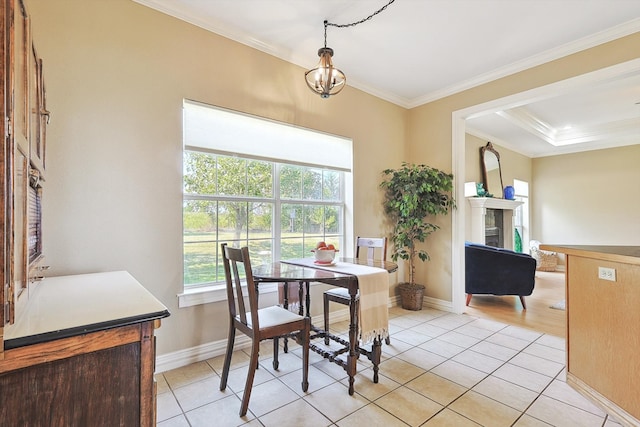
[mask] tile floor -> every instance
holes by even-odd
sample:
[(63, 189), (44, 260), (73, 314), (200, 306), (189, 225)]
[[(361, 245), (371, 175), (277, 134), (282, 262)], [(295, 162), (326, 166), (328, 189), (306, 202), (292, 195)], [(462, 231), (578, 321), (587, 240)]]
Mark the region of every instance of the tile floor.
[[(243, 351), (234, 352), (227, 389), (222, 393), (219, 388), (223, 356), (158, 374), (157, 418), (159, 427), (190, 426), (276, 426), (280, 427), (329, 426), (519, 426), (601, 426), (612, 427), (620, 425), (565, 384), (565, 339), (491, 321), (429, 309), (415, 312), (393, 307), (390, 311), (391, 345), (383, 345), (379, 384), (373, 384), (371, 363), (364, 357), (359, 359), (354, 396), (349, 396), (346, 376), (343, 369), (312, 352), (309, 370), (309, 388), (306, 393), (301, 390), (301, 361), (299, 348), (293, 348), (286, 354), (280, 352), (280, 370), (274, 371), (271, 364), (271, 342), (265, 342), (249, 405), (249, 411), (244, 418), (238, 415), (248, 364), (248, 355)], [(334, 333), (345, 334), (348, 326), (345, 321), (331, 325)]]

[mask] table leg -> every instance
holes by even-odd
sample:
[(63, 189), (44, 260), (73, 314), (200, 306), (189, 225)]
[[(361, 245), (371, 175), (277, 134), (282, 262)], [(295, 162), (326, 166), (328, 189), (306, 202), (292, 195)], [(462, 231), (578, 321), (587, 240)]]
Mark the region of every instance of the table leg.
[(378, 377), (379, 365), (381, 358), (381, 341), (379, 337), (374, 339), (372, 347), (372, 353), (371, 360), (373, 364), (373, 372), (374, 370), (373, 381), (374, 383), (378, 383)]
[[(283, 285), (284, 296), (283, 303), (283, 307), (288, 310), (288, 282), (284, 282)], [(283, 340), (283, 348), (285, 353), (288, 353), (288, 338), (285, 336)]]
[(349, 305), (350, 314), (349, 337), (349, 354), (347, 358), (347, 373), (349, 377), (349, 395), (353, 395), (354, 391), (354, 385), (358, 355), (358, 333), (357, 314), (356, 293), (350, 289), (351, 302)]
[(311, 317), (310, 314), (310, 307), (311, 303), (310, 298), (310, 281), (305, 281), (304, 284), (305, 284), (306, 298), (306, 317)]
[(283, 294), (284, 292), (283, 301), (283, 308), (288, 309), (288, 282), (283, 282)]

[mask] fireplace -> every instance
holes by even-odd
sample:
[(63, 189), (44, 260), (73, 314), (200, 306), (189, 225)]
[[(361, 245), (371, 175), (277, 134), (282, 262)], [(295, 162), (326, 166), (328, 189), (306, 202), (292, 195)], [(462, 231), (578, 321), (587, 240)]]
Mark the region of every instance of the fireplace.
[(467, 230), (466, 236), (466, 240), (473, 242), (501, 248), (513, 249), (513, 238), (514, 234), (513, 229), (513, 220), (514, 210), (524, 202), (502, 199), (478, 197), (467, 197), (470, 208), (470, 230)]
[(503, 210), (499, 209), (495, 209), (487, 208), (485, 216), (485, 244), (493, 247), (504, 248), (504, 234), (503, 230), (504, 226), (503, 214)]

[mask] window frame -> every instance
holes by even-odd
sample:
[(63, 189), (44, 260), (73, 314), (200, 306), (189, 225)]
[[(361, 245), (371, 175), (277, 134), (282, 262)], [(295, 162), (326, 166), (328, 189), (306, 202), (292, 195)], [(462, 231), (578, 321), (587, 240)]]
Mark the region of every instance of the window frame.
[[(259, 160), (268, 165), (271, 176), (271, 192), (260, 196), (199, 193), (183, 193), (183, 202), (194, 201), (217, 204), (221, 203), (262, 204), (270, 206), (271, 215), (270, 236), (266, 238), (262, 237), (252, 236), (249, 230), (240, 239), (241, 244), (269, 240), (271, 251), (271, 260), (282, 258), (281, 249), (283, 240), (287, 239), (282, 235), (288, 224), (281, 223), (283, 207), (287, 205), (297, 205), (304, 209), (312, 207), (321, 207), (339, 210), (339, 228), (334, 232), (327, 232), (324, 228), (321, 233), (308, 233), (304, 230), (300, 231), (303, 242), (310, 238), (315, 242), (318, 238), (328, 242), (332, 240), (341, 248), (344, 244), (344, 236), (342, 228), (344, 221), (344, 172), (328, 168), (321, 168), (314, 166), (303, 166), (290, 163), (276, 162), (268, 160)], [(320, 172), (323, 176), (321, 180), (321, 192), (324, 187), (324, 172), (329, 171), (338, 175), (339, 185), (337, 192), (339, 197), (335, 199), (314, 198), (308, 198), (302, 193), (295, 197), (283, 197), (280, 184), (283, 169), (290, 166), (299, 168), (304, 176), (305, 171)], [(257, 160), (247, 156), (230, 156), (225, 154), (211, 153), (206, 150), (189, 148), (184, 151), (214, 156), (217, 165), (219, 159), (237, 159), (249, 161)], [(210, 239), (206, 239), (203, 243), (210, 243), (215, 242), (216, 260), (219, 261), (218, 256), (219, 245), (223, 240), (233, 245), (238, 242), (233, 239), (222, 239), (217, 229), (212, 234)], [(209, 282), (184, 284), (184, 288), (204, 287), (224, 284), (223, 280), (214, 280)], [(185, 245), (198, 242), (185, 242)]]
[[(206, 151), (215, 154), (248, 158), (255, 160), (290, 164), (306, 167), (335, 170), (343, 173), (341, 192), (342, 196), (342, 242), (341, 255), (347, 257), (353, 256), (353, 247), (348, 243), (353, 241), (354, 231), (353, 217), (354, 207), (353, 170), (353, 139), (270, 119), (184, 98), (183, 103), (183, 155), (186, 150)], [(179, 307), (186, 307), (199, 304), (226, 300), (226, 290), (224, 284), (184, 288), (184, 271), (180, 279)], [(277, 291), (277, 284), (261, 285), (261, 294)], [(280, 212), (274, 211), (272, 215), (279, 218)], [(184, 269), (184, 254), (182, 250), (182, 264)], [(184, 170), (180, 176), (184, 180)], [(184, 249), (184, 230), (182, 245)], [(185, 198), (182, 198), (183, 210)], [(274, 192), (277, 187), (274, 181)]]
[[(352, 222), (347, 214), (350, 210), (348, 201), (352, 199), (352, 192), (348, 191), (349, 185), (352, 179), (350, 172), (325, 166), (297, 164), (293, 162), (279, 161), (272, 159), (262, 159), (244, 155), (234, 157), (249, 160), (256, 160), (270, 163), (273, 175), (271, 197), (234, 196), (215, 194), (203, 194), (183, 192), (183, 203), (190, 200), (198, 200), (220, 202), (245, 202), (249, 203), (262, 202), (272, 204), (272, 259), (281, 259), (281, 246), (276, 242), (281, 242), (283, 225), (281, 219), (282, 205), (287, 204), (334, 207), (340, 210), (340, 226), (337, 233), (328, 234), (338, 239), (340, 247), (345, 247), (345, 242), (349, 241), (347, 237)], [(285, 166), (291, 166), (324, 171), (328, 170), (339, 173), (340, 179), (340, 198), (336, 200), (305, 199), (303, 194), (300, 198), (289, 198), (281, 197), (280, 185), (281, 169)], [(226, 287), (224, 281), (210, 282), (188, 285), (184, 283), (184, 270), (183, 271), (182, 292), (178, 294), (180, 308), (226, 300)], [(198, 147), (185, 146), (182, 153), (195, 152), (218, 156), (231, 157), (229, 153), (223, 153)], [(279, 289), (276, 283), (261, 285), (261, 294), (275, 293)], [(183, 270), (185, 267), (184, 250), (184, 218), (183, 221)], [(220, 242), (219, 238), (215, 232), (216, 248)], [(348, 249), (344, 256), (349, 256)], [(323, 231), (324, 237), (328, 235)], [(183, 180), (185, 175), (183, 170)]]

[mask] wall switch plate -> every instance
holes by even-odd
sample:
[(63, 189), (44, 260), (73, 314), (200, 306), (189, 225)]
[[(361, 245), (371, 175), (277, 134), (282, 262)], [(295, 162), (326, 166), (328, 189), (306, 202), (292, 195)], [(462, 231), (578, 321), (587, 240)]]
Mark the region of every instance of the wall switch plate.
[(615, 282), (616, 280), (616, 271), (614, 268), (598, 267), (598, 278), (601, 279)]

